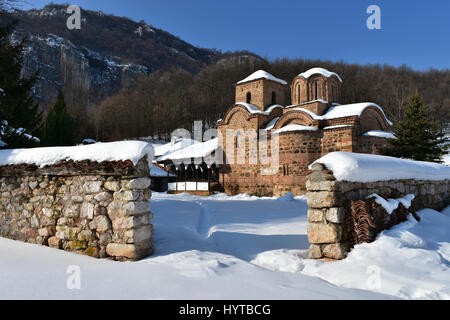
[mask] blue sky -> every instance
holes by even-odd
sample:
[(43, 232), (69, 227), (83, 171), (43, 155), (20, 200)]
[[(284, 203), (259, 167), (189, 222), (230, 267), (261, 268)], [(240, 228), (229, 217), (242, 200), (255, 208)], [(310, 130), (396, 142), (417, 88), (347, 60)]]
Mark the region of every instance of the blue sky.
[[(101, 10), (105, 13), (128, 17), (137, 21), (144, 20), (151, 25), (165, 30), (196, 46), (207, 48), (215, 48), (225, 51), (248, 50), (270, 59), (285, 57), (294, 58), (298, 57), (366, 64), (387, 64), (398, 66), (405, 64), (417, 70), (426, 70), (430, 68), (450, 69), (450, 1), (446, 0), (313, 0), (279, 0), (275, 1), (251, 0), (195, 0), (191, 1), (163, 0), (95, 0), (79, 0), (73, 3), (90, 10)], [(366, 21), (369, 16), (365, 11), (372, 3), (381, 7), (381, 30), (369, 30), (366, 26)], [(23, 9), (43, 7), (48, 1), (28, 0), (29, 5), (25, 5)], [(58, 3), (67, 3), (67, 1), (52, 1)]]

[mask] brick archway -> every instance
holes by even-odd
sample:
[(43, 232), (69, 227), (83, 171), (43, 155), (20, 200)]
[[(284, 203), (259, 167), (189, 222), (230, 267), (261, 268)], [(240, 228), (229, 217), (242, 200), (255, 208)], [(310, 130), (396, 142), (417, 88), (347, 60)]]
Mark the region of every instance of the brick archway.
[(295, 110), (286, 113), (278, 120), (274, 127), (274, 129), (279, 129), (287, 125), (292, 124), (298, 124), (308, 126), (313, 126), (314, 124), (314, 120), (310, 115), (303, 111), (299, 110)]

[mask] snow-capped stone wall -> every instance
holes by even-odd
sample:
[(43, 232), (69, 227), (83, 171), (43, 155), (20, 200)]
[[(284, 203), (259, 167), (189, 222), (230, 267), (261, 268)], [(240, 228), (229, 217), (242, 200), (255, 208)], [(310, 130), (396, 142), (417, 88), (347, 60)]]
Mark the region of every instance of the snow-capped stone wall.
[(98, 162), (89, 160), (78, 161), (68, 160), (40, 167), (33, 164), (14, 164), (0, 166), (0, 236), (10, 239), (39, 244), (99, 258), (109, 258), (120, 261), (129, 260), (138, 260), (152, 254), (152, 244), (153, 227), (151, 223), (150, 201), (151, 195), (148, 162), (148, 154), (135, 163), (130, 160), (119, 160)]
[[(306, 187), (308, 191), (306, 195), (309, 208), (308, 213), (308, 238), (310, 243), (309, 256), (313, 259), (333, 259), (337, 260), (345, 258), (348, 251), (348, 231), (345, 227), (346, 214), (345, 203), (349, 200), (363, 200), (372, 195), (376, 194), (386, 199), (396, 199), (407, 196), (415, 195), (411, 205), (414, 210), (429, 208), (440, 210), (450, 204), (450, 180), (443, 177), (441, 180), (435, 179), (426, 180), (410, 179), (379, 179), (384, 181), (362, 182), (351, 182), (336, 178), (336, 174), (323, 164), (314, 163), (307, 177)], [(383, 177), (383, 172), (378, 172), (379, 178)]]

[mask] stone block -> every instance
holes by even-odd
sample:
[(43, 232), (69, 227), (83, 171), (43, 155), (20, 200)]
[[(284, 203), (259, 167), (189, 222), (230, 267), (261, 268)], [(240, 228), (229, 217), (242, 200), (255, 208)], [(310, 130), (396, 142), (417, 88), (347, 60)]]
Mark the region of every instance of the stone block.
[(306, 185), (306, 189), (309, 191), (341, 191), (342, 189), (342, 183), (334, 180), (320, 181), (315, 181), (307, 180)]
[(124, 216), (128, 216), (139, 215), (150, 212), (150, 202), (148, 201), (125, 202), (121, 201), (114, 201), (109, 204), (107, 209), (109, 217), (113, 219), (116, 217)]
[(94, 196), (94, 198), (97, 202), (101, 202), (109, 200), (113, 197), (112, 196), (111, 192), (108, 192), (104, 191), (106, 192), (102, 192)]
[(49, 247), (60, 249), (62, 249), (62, 246), (63, 240), (58, 238), (54, 236), (48, 239), (48, 243)]
[(344, 208), (342, 207), (334, 207), (326, 210), (326, 214), (325, 216), (327, 221), (334, 223), (339, 224), (344, 222), (345, 214)]
[(82, 188), (85, 193), (90, 194), (99, 193), (102, 189), (103, 182), (101, 181), (88, 181), (84, 183)]
[(345, 258), (348, 250), (346, 245), (342, 243), (332, 243), (334, 244), (330, 244), (323, 246), (322, 251), (323, 255), (327, 258), (339, 260)]
[(106, 247), (106, 253), (111, 256), (116, 257), (122, 257), (127, 258), (133, 260), (137, 260), (142, 258), (151, 254), (151, 247), (144, 247), (133, 244), (110, 243)]
[(315, 222), (322, 222), (324, 217), (323, 212), (321, 209), (311, 209), (311, 207), (308, 211), (308, 222), (314, 223)]
[(309, 259), (318, 259), (322, 258), (323, 254), (322, 256), (321, 246), (319, 245), (311, 244), (309, 248), (308, 255)]
[(122, 180), (122, 185), (123, 189), (128, 190), (140, 189), (140, 190), (149, 188), (151, 184), (151, 179), (147, 177), (143, 177), (145, 178), (141, 178), (129, 180)]
[(104, 232), (110, 229), (111, 229), (111, 222), (108, 216), (102, 215), (98, 216), (97, 216), (94, 218), (95, 228), (97, 231), (98, 232)]
[(322, 244), (333, 243), (341, 241), (342, 233), (342, 227), (339, 225), (328, 223), (330, 224), (314, 223), (308, 223), (308, 239), (310, 243), (315, 244)]
[(93, 219), (94, 217), (94, 211), (95, 205), (92, 203), (87, 202), (83, 202), (81, 206), (80, 215), (81, 213), (81, 218)]
[(148, 225), (150, 222), (152, 218), (152, 214), (150, 213), (145, 213), (145, 214), (138, 216), (118, 217), (113, 220), (112, 221), (113, 229), (115, 230), (119, 230), (123, 229), (123, 230), (135, 228), (144, 225)]
[(120, 190), (120, 183), (117, 181), (106, 181), (104, 184), (104, 188), (110, 191), (116, 192)]
[(310, 208), (317, 208), (334, 207), (338, 207), (343, 205), (343, 200), (344, 198), (342, 193), (338, 192), (322, 191), (317, 192), (309, 192), (306, 194), (307, 198), (307, 203)]
[(147, 226), (143, 226), (125, 231), (124, 234), (125, 241), (128, 243), (147, 243), (152, 239), (153, 233), (153, 226), (151, 225), (145, 225)]

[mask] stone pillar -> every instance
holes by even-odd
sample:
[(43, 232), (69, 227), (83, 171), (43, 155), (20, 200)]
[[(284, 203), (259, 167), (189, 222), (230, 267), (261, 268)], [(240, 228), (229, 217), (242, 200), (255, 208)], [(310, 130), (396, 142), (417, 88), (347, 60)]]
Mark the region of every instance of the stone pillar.
[(138, 260), (152, 254), (152, 245), (153, 225), (150, 224), (152, 217), (149, 200), (151, 196), (150, 186), (151, 182), (149, 177), (126, 180), (121, 180), (120, 184), (116, 181), (109, 183), (105, 182), (105, 188), (113, 192), (113, 201), (108, 205), (107, 209), (108, 215), (112, 223), (112, 241), (106, 246), (106, 253), (110, 256), (112, 256), (119, 260)]
[(313, 259), (319, 259), (323, 258), (336, 260), (345, 258), (347, 251), (347, 244), (345, 240), (344, 220), (345, 216), (344, 205), (344, 196), (342, 192), (342, 184), (336, 180), (331, 171), (325, 169), (323, 165), (319, 164), (314, 164), (311, 171), (308, 175), (306, 184), (307, 192), (307, 202), (309, 207), (308, 214), (308, 239), (311, 244), (309, 250), (309, 257)]

